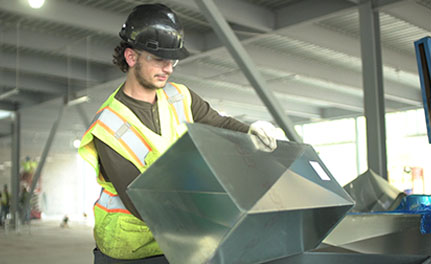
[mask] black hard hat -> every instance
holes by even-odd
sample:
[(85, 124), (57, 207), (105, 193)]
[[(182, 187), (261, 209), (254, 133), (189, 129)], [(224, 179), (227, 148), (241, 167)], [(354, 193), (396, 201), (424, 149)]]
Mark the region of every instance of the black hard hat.
[(147, 51), (159, 57), (166, 59), (180, 60), (189, 56), (189, 53), (184, 46), (184, 35), (182, 26), (177, 16), (171, 9), (164, 5), (160, 4), (143, 4), (135, 7), (129, 15), (119, 34), (122, 39), (128, 43), (134, 48)]

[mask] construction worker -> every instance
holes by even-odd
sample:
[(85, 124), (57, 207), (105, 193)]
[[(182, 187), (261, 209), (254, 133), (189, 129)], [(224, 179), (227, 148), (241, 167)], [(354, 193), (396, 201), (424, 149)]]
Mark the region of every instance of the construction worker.
[(21, 164), (23, 172), (25, 172), (33, 174), (37, 167), (37, 162), (33, 160), (28, 156), (27, 155), (24, 161), (23, 160)]
[(96, 171), (98, 183), (102, 186), (102, 192), (94, 207), (95, 219), (94, 235), (96, 243), (94, 263), (168, 263), (151, 232), (125, 192), (128, 185), (149, 166), (185, 132), (184, 122), (198, 122), (232, 130), (255, 134), (269, 151), (276, 149), (276, 140), (268, 135), (273, 126), (254, 124), (250, 126), (232, 118), (219, 115), (206, 101), (182, 84), (167, 82), (179, 60), (186, 58), (189, 54), (184, 45), (184, 36), (182, 27), (175, 13), (165, 5), (157, 4), (149, 4), (136, 6), (129, 15), (119, 34), (122, 40), (115, 50), (113, 62), (126, 74), (126, 80), (115, 91), (100, 108), (90, 127), (83, 136), (79, 150), (80, 155), (93, 166)]
[(9, 193), (7, 184), (4, 184), (3, 192), (1, 196), (1, 208), (0, 223), (1, 225), (5, 224), (5, 222), (9, 213), (10, 205), (10, 200), (11, 198), (10, 193)]

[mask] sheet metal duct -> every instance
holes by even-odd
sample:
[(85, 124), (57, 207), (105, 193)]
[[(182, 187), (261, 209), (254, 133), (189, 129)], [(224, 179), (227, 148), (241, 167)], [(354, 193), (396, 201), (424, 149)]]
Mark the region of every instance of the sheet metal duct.
[(349, 183), (344, 186), (345, 191), (346, 190), (356, 203), (354, 207), (351, 211), (354, 212), (365, 212), (384, 211), (395, 210), (401, 202), (402, 198), (407, 195), (391, 185), (383, 178), (371, 170), (368, 170)]
[(188, 132), (129, 186), (128, 193), (139, 212), (150, 228), (170, 263), (261, 263), (294, 255), (315, 248), (353, 205), (353, 201), (344, 190), (335, 180), (311, 146), (294, 142), (278, 141), (278, 148), (270, 154), (256, 149), (249, 135), (199, 124), (188, 124)]
[(332, 231), (324, 240), (322, 245), (320, 251), (333, 252), (340, 252), (340, 249), (361, 253), (374, 254), (394, 254), (417, 255), (431, 255), (431, 234), (421, 234), (420, 230), (421, 222), (421, 215), (417, 214), (387, 213), (382, 214), (363, 213), (359, 214), (348, 214)]
[(366, 254), (335, 253), (309, 252), (305, 252), (305, 253), (281, 259), (272, 261), (265, 263), (266, 264), (332, 264), (336, 263), (345, 264), (430, 264), (431, 262), (430, 258), (428, 256), (412, 255), (388, 255)]

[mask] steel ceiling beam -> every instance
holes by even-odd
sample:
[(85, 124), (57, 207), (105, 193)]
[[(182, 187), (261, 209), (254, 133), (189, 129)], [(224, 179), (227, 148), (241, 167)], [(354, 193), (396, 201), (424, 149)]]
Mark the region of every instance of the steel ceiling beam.
[[(92, 50), (99, 51), (99, 55), (95, 56), (91, 55), (91, 60), (96, 60), (107, 64), (110, 63), (112, 50), (107, 48), (103, 49), (93, 47)], [(403, 95), (398, 97), (406, 103), (409, 99), (413, 105), (416, 101), (421, 99), (416, 95), (410, 95), (402, 89), (398, 88), (397, 91), (402, 91)], [(42, 39), (46, 39), (46, 41), (36, 41), (35, 45), (40, 47), (47, 46), (45, 47), (55, 48), (48, 42), (56, 42), (52, 40), (59, 37), (50, 36), (52, 37), (47, 36), (46, 32), (45, 35)], [(26, 45), (26, 43), (31, 43), (31, 41), (25, 41), (26, 36), (28, 36), (29, 40), (33, 37), (35, 37), (36, 33), (27, 32), (26, 34), (20, 34), (21, 41), (21, 45)], [(327, 8), (326, 12), (335, 12), (344, 6), (338, 2), (328, 4), (332, 6), (328, 7)], [(15, 40), (15, 34), (12, 32), (5, 32), (5, 38), (3, 39)], [(81, 56), (82, 59), (84, 59), (83, 52), (74, 52), (72, 49), (72, 56), (77, 58)], [(69, 42), (71, 40), (63, 39), (59, 38), (59, 42), (63, 45)], [(302, 5), (314, 3), (311, 1), (301, 1)], [(193, 1), (186, 1), (189, 5), (193, 5), (197, 8)], [(83, 43), (80, 43), (79, 49), (84, 49), (85, 47)], [(201, 48), (206, 45), (202, 44), (193, 45)], [(398, 94), (391, 94), (392, 98), (396, 99)], [(290, 5), (289, 8), (294, 11), (295, 5)], [(395, 83), (395, 85), (388, 85), (388, 87), (393, 87), (397, 88)], [(236, 3), (237, 7), (240, 7), (242, 3)], [(265, 11), (260, 14), (264, 16)], [(195, 40), (191, 42), (194, 43), (199, 40)], [(200, 41), (202, 41), (203, 37), (200, 37)], [(319, 17), (318, 15), (314, 14), (315, 16)], [(253, 6), (252, 9), (257, 7)], [(9, 41), (11, 42), (10, 45), (14, 41)], [(10, 37), (7, 37), (9, 33)], [(256, 54), (253, 51), (252, 54)], [(345, 46), (350, 46), (349, 44)], [(66, 52), (64, 50), (63, 54)], [(390, 93), (390, 90), (387, 92)]]
[(310, 23), (308, 22), (312, 21), (316, 19), (320, 19), (328, 15), (332, 15), (337, 12), (341, 12), (355, 7), (355, 4), (345, 0), (333, 0), (329, 1), (311, 0), (303, 0), (301, 1), (296, 1), (291, 4), (277, 10), (276, 11), (276, 28), (279, 29), (288, 27), (305, 22)]
[[(278, 98), (285, 96), (302, 100), (305, 104), (326, 107), (335, 107), (347, 111), (356, 113), (356, 115), (362, 114), (364, 109), (363, 106), (363, 94), (359, 87), (357, 88), (356, 93), (348, 93), (341, 91), (334, 91), (330, 89), (314, 85), (306, 84), (297, 81), (293, 78), (284, 80), (281, 77), (281, 80), (267, 80), (268, 87), (275, 93)], [(388, 111), (393, 111), (399, 108), (407, 108), (412, 106), (410, 101), (402, 103), (397, 100), (399, 98), (391, 98), (389, 95), (386, 99), (386, 107)], [(229, 82), (237, 84), (238, 86), (247, 85), (243, 83), (246, 82), (240, 72), (235, 71), (231, 74), (224, 74), (220, 76), (220, 80), (228, 78)]]
[[(35, 74), (65, 78), (68, 78), (67, 69), (67, 65), (66, 58), (54, 58), (46, 55), (28, 54), (21, 52), (20, 55), (20, 66), (19, 68), (21, 72), (27, 72)], [(79, 60), (80, 61), (72, 60), (72, 67), (71, 71), (73, 80), (89, 81), (91, 83), (96, 83), (106, 81), (107, 76), (106, 76), (104, 71), (105, 67), (93, 65), (88, 74), (86, 70), (86, 62)], [(0, 68), (5, 68), (13, 71), (16, 67), (16, 58), (14, 53), (1, 52)]]
[(96, 8), (75, 4), (60, 0), (50, 2), (42, 8), (37, 10), (30, 8), (25, 1), (18, 1), (0, 0), (0, 9), (9, 12), (21, 15), (28, 18), (38, 18), (42, 20), (60, 24), (63, 25), (67, 24), (78, 28), (82, 28), (106, 34), (117, 35), (127, 16), (122, 16), (117, 14), (101, 10)]
[[(318, 22), (314, 23), (308, 23), (290, 27), (282, 32), (282, 34), (294, 39), (297, 39), (309, 43), (345, 54), (359, 58), (361, 57), (360, 48), (360, 43), (358, 39), (350, 35), (337, 32), (326, 27)], [(389, 48), (382, 45), (382, 52), (385, 65), (414, 73), (417, 71), (417, 66), (415, 60), (409, 55), (393, 50), (393, 48)]]
[[(229, 94), (229, 100), (232, 101), (238, 102), (239, 105), (246, 105), (252, 108), (255, 106), (264, 106), (252, 87), (238, 85), (228, 87), (221, 83), (218, 85), (219, 82), (210, 82), (210, 84), (200, 86), (196, 91), (205, 98), (211, 98), (214, 100), (225, 101), (225, 98), (219, 96)], [(319, 106), (305, 103), (307, 100), (298, 100), (282, 93), (274, 93), (282, 103), (283, 109), (286, 113), (293, 113), (296, 117), (313, 118), (320, 118), (320, 110)], [(197, 77), (193, 78), (190, 74), (175, 73), (175, 79), (186, 84), (190, 82), (202, 81), (202, 79)]]
[[(381, 9), (392, 6), (398, 4), (403, 1), (411, 1), (409, 0), (373, 0), (373, 4), (374, 8), (376, 11), (380, 11), (380, 9)], [(362, 0), (361, 3), (366, 2), (366, 0)]]
[(334, 107), (329, 107), (327, 108), (322, 108), (321, 111), (321, 117), (324, 119), (344, 118), (346, 118), (357, 117), (362, 115), (362, 112), (352, 111), (347, 110)]
[[(46, 21), (47, 19), (62, 25), (68, 24), (78, 28), (83, 24), (86, 24), (85, 29), (91, 30), (114, 36), (118, 36), (118, 25), (112, 26), (118, 22), (120, 26), (126, 18), (116, 15), (112, 16), (111, 12), (98, 11), (100, 15), (110, 21), (118, 20), (108, 27), (106, 23), (97, 23), (101, 20), (94, 21), (93, 15), (89, 15), (94, 8), (83, 7), (79, 5), (65, 2), (66, 1), (56, 1), (50, 9), (52, 11), (42, 14), (37, 14), (32, 10), (18, 3), (9, 3), (1, 6), (0, 9), (16, 13), (27, 14), (29, 18), (39, 18)], [(220, 7), (229, 22), (243, 26), (247, 26), (252, 29), (272, 32), (277, 22), (277, 28), (281, 30), (280, 25), (277, 21), (282, 21), (286, 14), (282, 11), (288, 9), (279, 9), (276, 17), (271, 10), (242, 1), (236, 1), (222, 0), (215, 3), (221, 3)], [(215, 35), (211, 33), (202, 38), (202, 34), (191, 32), (186, 32), (186, 46), (196, 48), (196, 51), (204, 50), (210, 47), (210, 52), (217, 52), (220, 42), (214, 40)], [(293, 5), (289, 5), (289, 12), (297, 11), (302, 13), (303, 17), (314, 18), (322, 18), (329, 14), (333, 14), (344, 10), (350, 10), (351, 6), (347, 4), (343, 10), (343, 4), (337, 1), (326, 4), (329, 6), (319, 11), (304, 9), (300, 10), (298, 6)], [(413, 104), (418, 97), (407, 89), (402, 89), (401, 85), (396, 84), (387, 87), (396, 87), (398, 92), (393, 95), (394, 101), (397, 98), (408, 100)], [(96, 60), (103, 63), (110, 63), (111, 55), (112, 52), (110, 48), (102, 48), (98, 56), (91, 56), (91, 60)], [(62, 12), (50, 12), (66, 8), (71, 10), (77, 10), (82, 20), (78, 21), (68, 18), (64, 19)], [(25, 46), (27, 42), (26, 37), (28, 34), (30, 40), (32, 33), (22, 29), (23, 34), (20, 34), (20, 45), (24, 48), (31, 48), (31, 45)], [(177, 0), (171, 2), (188, 7), (193, 6), (198, 10), (194, 1), (190, 0), (183, 1)], [(55, 48), (45, 41), (33, 41), (37, 47), (44, 51), (43, 46)], [(290, 28), (294, 25), (302, 24), (302, 20), (292, 18), (289, 23), (283, 25)], [(11, 31), (2, 33), (10, 40), (9, 44), (13, 44), (15, 34)], [(44, 39), (51, 41), (57, 36), (50, 36), (46, 33), (41, 33)], [(79, 52), (75, 53), (72, 49), (72, 57), (81, 58)], [(69, 40), (59, 38), (60, 45), (64, 45)], [(304, 6), (314, 3), (313, 1), (301, 1)], [(385, 1), (386, 4), (398, 2), (399, 1)], [(237, 12), (237, 10), (247, 10), (247, 12)], [(249, 42), (257, 38), (251, 38), (245, 42)], [(76, 46), (80, 48), (84, 48), (81, 44)], [(207, 43), (214, 43), (211, 47)], [(100, 51), (94, 47), (93, 51)], [(265, 21), (267, 18), (274, 19)]]
[(391, 15), (404, 20), (411, 24), (420, 28), (424, 30), (431, 31), (431, 25), (429, 17), (430, 17), (430, 10), (423, 6), (418, 3), (420, 1), (404, 1), (399, 4), (383, 8), (380, 10)]
[[(8, 102), (13, 102), (19, 105), (19, 106), (23, 104), (31, 104), (31, 105), (40, 103), (44, 101), (47, 97), (44, 96), (46, 95), (35, 93), (30, 93), (24, 90), (17, 89), (18, 92), (15, 94), (2, 100)], [(4, 87), (11, 91), (15, 88), (13, 87)]]
[[(252, 57), (257, 62), (263, 67), (281, 69), (289, 71), (294, 71), (297, 73), (307, 75), (307, 74), (314, 75), (322, 79), (330, 79), (330, 76), (340, 75), (338, 81), (343, 83), (343, 79), (349, 85), (356, 85), (361, 82), (359, 73), (355, 73), (342, 68), (326, 67), (322, 65), (315, 64), (310, 66), (309, 62), (301, 58), (285, 54), (277, 54), (267, 51), (265, 54), (265, 50), (261, 48), (253, 46), (246, 47)], [(406, 89), (406, 86), (390, 81), (385, 81), (388, 87), (386, 90), (386, 94), (390, 99), (413, 105), (419, 105), (421, 102), (421, 95), (419, 90)], [(56, 89), (55, 85), (50, 84), (47, 80), (34, 78), (27, 79), (24, 72), (20, 77), (20, 82), (25, 90), (30, 84), (35, 86), (30, 90), (40, 90), (49, 92), (48, 89), (53, 91)], [(0, 83), (5, 80), (4, 85), (11, 86), (15, 81), (15, 75), (3, 73), (6, 77), (0, 81)], [(188, 64), (180, 64), (179, 68), (188, 68)], [(205, 67), (200, 67), (199, 72), (204, 71)], [(208, 72), (214, 73), (214, 71), (211, 67)], [(360, 93), (359, 86), (356, 93)], [(349, 92), (344, 90), (340, 90), (340, 92)], [(194, 67), (194, 63), (190, 64)], [(80, 89), (78, 87), (73, 89)]]
[[(24, 29), (20, 29), (19, 37), (20, 41), (20, 48), (28, 50), (32, 50), (40, 52), (63, 56), (70, 56), (71, 58), (86, 61), (87, 59), (93, 63), (112, 64), (112, 56), (114, 48), (117, 43), (98, 43), (96, 44), (90, 40), (88, 46), (86, 39), (77, 40), (73, 38), (69, 38), (48, 32), (37, 32)], [(17, 34), (15, 29), (6, 29), (2, 32), (3, 36), (0, 40), (2, 44), (14, 47), (16, 46)], [(97, 36), (97, 31), (93, 33)], [(118, 37), (118, 42), (121, 40)]]
[[(277, 33), (281, 30), (285, 30), (291, 27), (302, 23), (308, 21), (308, 22), (330, 16), (342, 12), (348, 11), (357, 6), (355, 4), (345, 0), (324, 1), (314, 0), (301, 0), (303, 1), (298, 1), (283, 8), (281, 8), (275, 11), (275, 21), (276, 25), (273, 31), (266, 33)], [(201, 52), (183, 60), (185, 61), (190, 61), (221, 52), (224, 48), (219, 41), (214, 41), (210, 49), (206, 49), (207, 45), (205, 43), (208, 37), (204, 34), (199, 33), (195, 34), (189, 34), (190, 40), (186, 35), (186, 47), (188, 43), (192, 43), (191, 45), (196, 51), (200, 50)], [(259, 35), (242, 40), (243, 45), (250, 43), (263, 37), (263, 35)], [(381, 3), (379, 2), (379, 6), (383, 6), (398, 2), (402, 0), (388, 0)], [(321, 8), (315, 8), (320, 5), (325, 5)], [(177, 2), (181, 0), (173, 0)]]
[[(301, 82), (301, 77), (296, 78), (294, 73), (292, 78), (288, 75), (292, 73), (286, 73), (285, 77), (280, 76), (279, 80), (266, 80), (277, 92), (312, 99), (306, 103), (313, 103), (313, 98), (321, 102), (326, 102), (335, 106), (348, 110), (354, 110), (363, 111), (363, 93), (362, 88), (353, 83), (354, 86), (347, 86), (342, 89), (337, 89), (325, 87), (324, 83), (330, 78), (329, 76), (325, 79), (319, 79), (323, 84), (309, 84)], [(421, 91), (390, 82), (386, 81), (384, 84), (390, 86), (385, 93), (385, 99), (389, 102), (388, 109), (392, 110), (394, 106), (403, 104), (406, 107), (421, 107)], [(203, 78), (208, 78), (214, 80), (229, 80), (229, 82), (239, 85), (247, 85), (247, 81), (241, 73), (236, 70), (231, 71), (233, 72), (223, 73), (215, 77), (208, 76)], [(202, 67), (200, 67), (199, 74), (201, 73)], [(260, 69), (264, 72), (264, 68)]]
[[(243, 27), (252, 29), (256, 31), (264, 32), (268, 32), (274, 30), (275, 21), (275, 17), (273, 12), (268, 9), (243, 0), (237, 0), (233, 1), (229, 0), (214, 0), (215, 4), (219, 7), (221, 12), (228, 22), (243, 26)], [(198, 6), (194, 0), (168, 0), (172, 3), (190, 9), (196, 12), (201, 12)], [(241, 12), (237, 11), (241, 10)]]
[[(362, 94), (361, 87), (357, 86), (362, 82), (361, 72), (350, 69), (341, 66), (328, 65), (323, 62), (315, 61), (311, 65), (309, 60), (292, 55), (283, 53), (278, 53), (258, 47), (254, 45), (248, 45), (246, 48), (248, 52), (259, 68), (265, 68), (277, 70), (281, 72), (294, 73), (306, 76), (311, 76), (314, 78), (324, 80), (333, 80), (332, 76), (337, 76), (335, 84), (349, 86), (347, 87), (332, 91), (332, 93), (344, 93), (360, 95)], [(387, 88), (385, 92), (391, 100), (397, 100), (403, 103), (407, 103), (413, 106), (419, 106), (422, 101), (420, 91), (421, 90), (401, 84), (394, 81), (385, 80), (385, 84)], [(205, 70), (205, 66), (200, 65), (199, 69), (195, 74)], [(222, 78), (226, 79), (226, 75)], [(351, 87), (350, 91), (348, 87)], [(229, 77), (236, 78), (231, 76)]]
[[(38, 18), (61, 24), (68, 24), (72, 26), (86, 29), (105, 34), (117, 35), (122, 25), (126, 19), (127, 13), (123, 16), (92, 7), (87, 7), (59, 0), (51, 2), (43, 8), (36, 11), (27, 6), (24, 1), (16, 1), (0, 0), (0, 10), (4, 10), (10, 12), (30, 17)], [(217, 2), (222, 8), (223, 13), (228, 17), (228, 21), (258, 31), (265, 32), (273, 30), (274, 20), (273, 13), (269, 10), (253, 4), (240, 0), (233, 1), (227, 0), (217, 0)], [(199, 11), (193, 0), (171, 0), (172, 3), (194, 10)], [(237, 12), (237, 10), (242, 10), (242, 12)]]
[[(30, 91), (47, 93), (52, 94), (64, 94), (66, 91), (65, 86), (67, 83), (56, 82), (48, 80), (42, 76), (35, 76), (30, 75), (25, 72), (21, 72), (19, 80), (19, 90), (26, 90)], [(3, 72), (0, 81), (0, 85), (8, 87), (15, 87), (16, 83), (16, 74), (10, 71), (6, 72)]]

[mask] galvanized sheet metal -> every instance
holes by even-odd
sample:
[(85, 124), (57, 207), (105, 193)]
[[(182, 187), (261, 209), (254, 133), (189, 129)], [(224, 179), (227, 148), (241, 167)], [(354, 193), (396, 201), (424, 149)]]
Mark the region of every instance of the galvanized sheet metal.
[(128, 188), (128, 193), (139, 212), (149, 226), (162, 249), (171, 263), (260, 263), (297, 254), (315, 248), (353, 205), (353, 201), (332, 176), (311, 146), (291, 142), (279, 141), (277, 150), (271, 153), (264, 152), (256, 149), (248, 135), (199, 124), (189, 124), (187, 133), (180, 139), (144, 173), (137, 178)]

